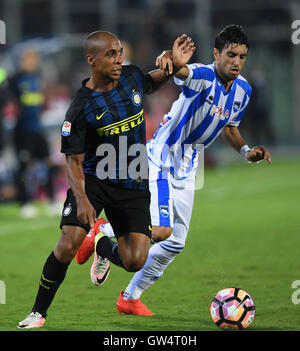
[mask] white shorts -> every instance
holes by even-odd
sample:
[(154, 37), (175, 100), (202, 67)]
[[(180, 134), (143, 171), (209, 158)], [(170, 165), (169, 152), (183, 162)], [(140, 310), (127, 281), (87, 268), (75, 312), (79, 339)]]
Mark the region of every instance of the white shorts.
[(150, 208), (152, 225), (159, 226), (173, 227), (173, 234), (166, 240), (160, 243), (165, 249), (180, 251), (183, 249), (188, 232), (192, 212), (194, 197), (194, 190), (196, 170), (190, 173), (187, 178), (180, 180), (175, 179), (169, 171), (163, 174), (161, 168), (158, 167), (149, 160), (149, 186), (151, 194), (151, 203)]

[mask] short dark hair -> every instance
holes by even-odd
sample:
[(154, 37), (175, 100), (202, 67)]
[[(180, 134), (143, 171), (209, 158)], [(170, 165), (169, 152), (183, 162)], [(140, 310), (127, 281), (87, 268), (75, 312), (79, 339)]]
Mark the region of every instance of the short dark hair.
[(242, 45), (242, 44), (246, 45), (249, 50), (249, 42), (247, 37), (242, 26), (240, 25), (233, 24), (227, 26), (220, 31), (217, 35), (215, 39), (215, 48), (219, 50), (221, 52), (224, 48), (229, 46), (232, 43), (234, 43)]
[(115, 34), (112, 33), (107, 31), (98, 30), (93, 32), (89, 34), (85, 40), (84, 45), (84, 51), (86, 55), (89, 54), (96, 55), (98, 51), (102, 41), (108, 38), (116, 38), (118, 39)]

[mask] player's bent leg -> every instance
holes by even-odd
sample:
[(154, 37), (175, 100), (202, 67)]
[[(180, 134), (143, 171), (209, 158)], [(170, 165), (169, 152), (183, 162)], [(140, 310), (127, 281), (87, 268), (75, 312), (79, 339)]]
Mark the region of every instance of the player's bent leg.
[(95, 236), (95, 255), (90, 274), (93, 284), (98, 285), (102, 285), (105, 281), (109, 273), (110, 263), (111, 262), (121, 267), (130, 272), (135, 272), (142, 268), (147, 259), (150, 241), (150, 237), (144, 234), (138, 233), (131, 233), (120, 236), (117, 242), (111, 240), (108, 236), (101, 232)]
[(174, 251), (166, 250), (158, 243), (150, 248), (147, 260), (143, 268), (136, 273), (130, 282), (124, 293), (122, 291), (117, 302), (117, 309), (119, 313), (142, 315), (150, 316), (154, 314), (140, 301), (141, 294), (158, 280), (162, 276), (164, 271), (177, 255), (183, 248), (182, 246), (178, 246)]
[(86, 230), (79, 226), (63, 225), (61, 235), (58, 241), (54, 250), (54, 254), (59, 261), (65, 263), (70, 263), (75, 256), (86, 235)]
[(159, 242), (165, 240), (171, 236), (173, 229), (172, 227), (161, 226), (153, 225), (152, 228), (152, 239), (154, 243)]
[(141, 269), (144, 265), (147, 259), (149, 250), (150, 240), (149, 236), (141, 233), (135, 233), (131, 232), (131, 233), (118, 237), (118, 249), (119, 255), (125, 269), (130, 272), (135, 272)]
[(101, 218), (97, 220), (97, 221), (87, 234), (84, 239), (82, 243), (75, 256), (77, 264), (84, 264), (90, 257), (93, 253), (95, 249), (95, 237), (100, 233), (106, 234), (103, 230), (104, 225), (108, 226), (112, 229), (109, 223), (105, 219)]
[(36, 328), (41, 327), (44, 323), (47, 315), (47, 311), (53, 300), (58, 289), (65, 277), (69, 264), (76, 253), (87, 232), (82, 227), (68, 226), (63, 226), (60, 238), (56, 246), (47, 259), (44, 265), (39, 284), (39, 288), (37, 294), (31, 313), (22, 321), (18, 323), (18, 328)]

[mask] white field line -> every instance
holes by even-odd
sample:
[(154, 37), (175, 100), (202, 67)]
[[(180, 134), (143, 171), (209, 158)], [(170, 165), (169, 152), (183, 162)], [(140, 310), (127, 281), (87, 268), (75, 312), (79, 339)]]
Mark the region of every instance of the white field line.
[(59, 221), (58, 220), (56, 225), (51, 222), (51, 223), (46, 221), (42, 222), (42, 221), (31, 220), (29, 221), (27, 220), (23, 222), (18, 222), (2, 225), (0, 225), (0, 236), (1, 236), (20, 233), (22, 232), (22, 230), (26, 229), (26, 231), (31, 230), (39, 230), (53, 227), (53, 230), (57, 230), (57, 229), (59, 225)]

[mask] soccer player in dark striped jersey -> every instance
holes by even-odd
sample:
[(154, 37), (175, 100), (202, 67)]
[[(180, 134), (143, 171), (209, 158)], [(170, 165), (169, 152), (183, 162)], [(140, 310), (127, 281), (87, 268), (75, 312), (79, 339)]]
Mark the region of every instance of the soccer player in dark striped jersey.
[(32, 49), (28, 49), (21, 53), (19, 70), (15, 75), (9, 78), (6, 91), (6, 99), (12, 101), (16, 106), (18, 113), (17, 123), (14, 129), (13, 140), (15, 148), (18, 167), (16, 181), (18, 197), (18, 201), (20, 205), (20, 216), (27, 218), (32, 218), (37, 216), (37, 210), (33, 204), (33, 196), (28, 185), (28, 175), (34, 160), (42, 161), (46, 168), (47, 174), (46, 190), (49, 201), (48, 211), (57, 213), (55, 202), (55, 194), (53, 184), (53, 179), (55, 171), (55, 166), (51, 160), (49, 147), (47, 138), (40, 119), (44, 104), (43, 81), (39, 70), (40, 62), (39, 53)]
[[(29, 328), (40, 327), (44, 324), (48, 309), (58, 288), (63, 281), (69, 265), (79, 248), (85, 262), (95, 250), (94, 264), (91, 269), (98, 285), (103, 284), (109, 273), (111, 262), (131, 272), (137, 271), (143, 267), (148, 255), (151, 234), (150, 201), (147, 173), (142, 167), (147, 164), (147, 154), (145, 146), (146, 141), (143, 108), (144, 94), (154, 92), (169, 79), (173, 68), (170, 63), (170, 70), (159, 69), (143, 74), (137, 66), (122, 66), (122, 43), (113, 33), (98, 31), (90, 34), (85, 41), (85, 55), (91, 70), (91, 78), (84, 80), (69, 109), (62, 127), (62, 152), (66, 154), (67, 173), (70, 186), (64, 206), (60, 227), (62, 231), (58, 243), (45, 262), (36, 299), (31, 312), (25, 320), (18, 323), (18, 328)], [(184, 66), (190, 60), (195, 48), (192, 39), (183, 35), (175, 40), (173, 48), (180, 58), (180, 65), (176, 69)], [(117, 236), (117, 243), (101, 233), (96, 236), (90, 231), (103, 208)], [(137, 171), (131, 176), (129, 171), (132, 164)], [(135, 155), (132, 151), (137, 144), (139, 148)], [(84, 241), (85, 245), (80, 245), (86, 237), (91, 239)], [(145, 163), (137, 161), (145, 159)], [(165, 63), (168, 67), (168, 58)]]

